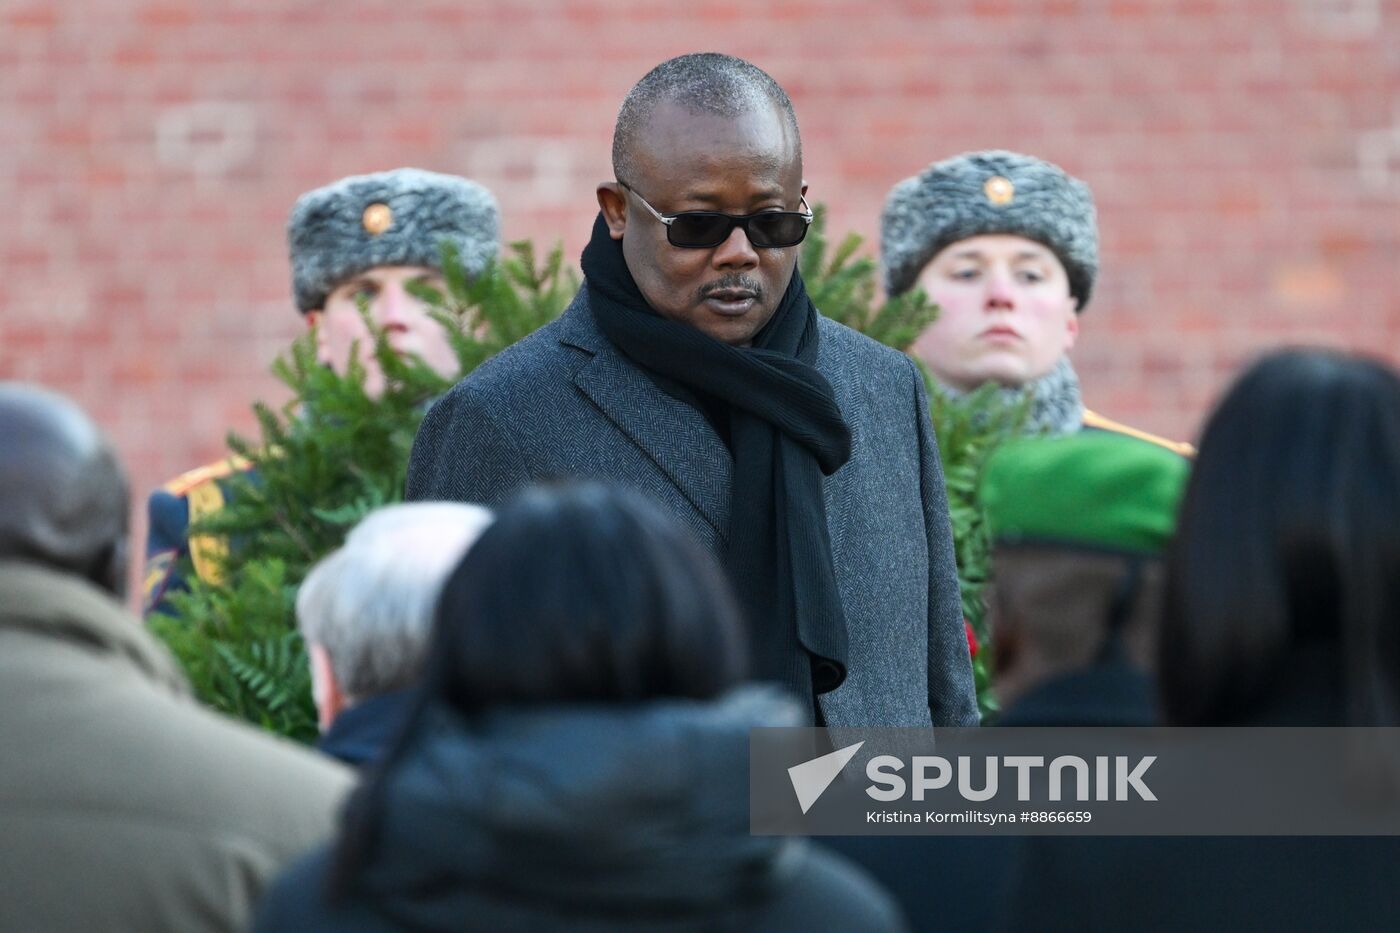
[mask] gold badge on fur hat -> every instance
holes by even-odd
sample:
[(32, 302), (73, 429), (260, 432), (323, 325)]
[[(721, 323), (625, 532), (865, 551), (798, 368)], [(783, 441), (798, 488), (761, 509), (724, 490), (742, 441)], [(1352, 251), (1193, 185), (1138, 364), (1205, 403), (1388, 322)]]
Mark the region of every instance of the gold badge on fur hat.
[(1015, 186), (1009, 179), (1003, 176), (998, 175), (988, 178), (984, 184), (983, 189), (986, 196), (991, 203), (998, 206), (1004, 206), (1009, 204), (1014, 200), (1015, 192)]
[(362, 224), (365, 230), (373, 236), (377, 236), (388, 230), (393, 225), (393, 214), (389, 206), (384, 203), (376, 203), (368, 206), (364, 211), (362, 217)]

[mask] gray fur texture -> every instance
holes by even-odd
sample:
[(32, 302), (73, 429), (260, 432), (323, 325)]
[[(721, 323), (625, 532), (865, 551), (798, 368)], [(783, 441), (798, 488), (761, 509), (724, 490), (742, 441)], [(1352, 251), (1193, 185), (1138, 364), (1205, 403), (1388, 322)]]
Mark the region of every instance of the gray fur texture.
[[(1067, 357), (1062, 356), (1053, 369), (1044, 376), (1018, 386), (999, 386), (994, 394), (1000, 405), (1010, 407), (1029, 400), (1029, 409), (1021, 433), (1027, 436), (1040, 435), (1058, 436), (1077, 432), (1084, 427), (1085, 408), (1077, 375)], [(936, 390), (947, 398), (961, 400), (971, 393), (956, 389), (935, 379)]]
[[(1098, 268), (1098, 234), (1095, 208), (1090, 188), (1055, 165), (1033, 157), (1007, 151), (993, 150), (968, 153), (934, 164), (916, 176), (901, 181), (890, 191), (881, 219), (881, 254), (887, 293), (894, 296), (912, 289), (924, 267), (946, 246), (969, 237), (988, 234), (1014, 234), (1040, 242), (1054, 251), (1066, 269), (1072, 294), (1080, 311), (1089, 300)], [(984, 185), (996, 175), (1010, 180), (1015, 191), (1010, 203), (996, 204), (988, 197)]]
[[(468, 274), (477, 275), (498, 252), (499, 214), (494, 196), (485, 187), (463, 178), (412, 168), (401, 169), (345, 178), (302, 195), (292, 209), (287, 230), (294, 295), (299, 312), (321, 309), (329, 293), (346, 279), (378, 266), (415, 265), (441, 270), (440, 243), (445, 239), (456, 243)], [(392, 224), (376, 235), (365, 228), (365, 210), (375, 204), (386, 204), (392, 213)]]

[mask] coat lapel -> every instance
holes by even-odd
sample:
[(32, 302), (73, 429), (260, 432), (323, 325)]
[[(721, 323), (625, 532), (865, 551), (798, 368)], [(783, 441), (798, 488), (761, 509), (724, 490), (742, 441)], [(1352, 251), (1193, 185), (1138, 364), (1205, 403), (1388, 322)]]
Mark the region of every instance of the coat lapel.
[(858, 476), (857, 458), (861, 449), (860, 426), (854, 419), (856, 394), (848, 382), (836, 356), (831, 351), (828, 340), (823, 340), (818, 347), (817, 369), (831, 384), (838, 403), (852, 433), (852, 458), (832, 475), (822, 477), (823, 499), (833, 558), (836, 567), (844, 567), (846, 542), (844, 533), (851, 522), (835, 519), (842, 508), (843, 497), (849, 497)]
[(582, 365), (574, 375), (575, 384), (629, 440), (643, 450), (714, 528), (721, 540), (727, 541), (733, 464), (727, 448), (699, 411), (662, 391), (645, 373), (619, 353), (597, 329), (587, 304), (586, 286), (566, 314), (560, 341), (592, 353), (592, 359)]

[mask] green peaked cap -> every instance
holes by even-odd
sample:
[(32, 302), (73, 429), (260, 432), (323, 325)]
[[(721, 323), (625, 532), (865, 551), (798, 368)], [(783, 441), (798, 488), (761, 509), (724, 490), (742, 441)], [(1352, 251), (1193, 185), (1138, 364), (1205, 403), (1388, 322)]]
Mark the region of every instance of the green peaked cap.
[(1189, 471), (1189, 460), (1154, 444), (1114, 432), (1085, 430), (1072, 435), (1018, 439), (1004, 443), (988, 459), (980, 485), (981, 499), (992, 535), (996, 541), (1068, 545), (1152, 555), (1161, 555), (1174, 530), (1177, 509)]

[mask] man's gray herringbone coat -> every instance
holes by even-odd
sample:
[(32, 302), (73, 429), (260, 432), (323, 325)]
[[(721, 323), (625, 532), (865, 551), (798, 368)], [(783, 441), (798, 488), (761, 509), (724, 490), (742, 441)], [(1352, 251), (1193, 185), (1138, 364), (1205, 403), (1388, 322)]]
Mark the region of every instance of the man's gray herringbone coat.
[[(849, 629), (848, 677), (840, 688), (818, 699), (831, 726), (975, 725), (978, 717), (958, 587), (944, 484), (921, 377), (908, 357), (822, 317), (817, 368), (830, 382), (853, 436), (851, 460), (823, 482), (835, 571)], [(430, 410), (415, 441), (407, 479), (408, 500), (442, 499), (499, 505), (518, 489), (536, 481), (593, 478), (635, 488), (666, 507), (718, 554), (726, 547), (733, 465), (730, 453), (699, 410), (667, 394), (610, 343), (594, 322), (585, 286), (563, 316), (477, 368)]]

